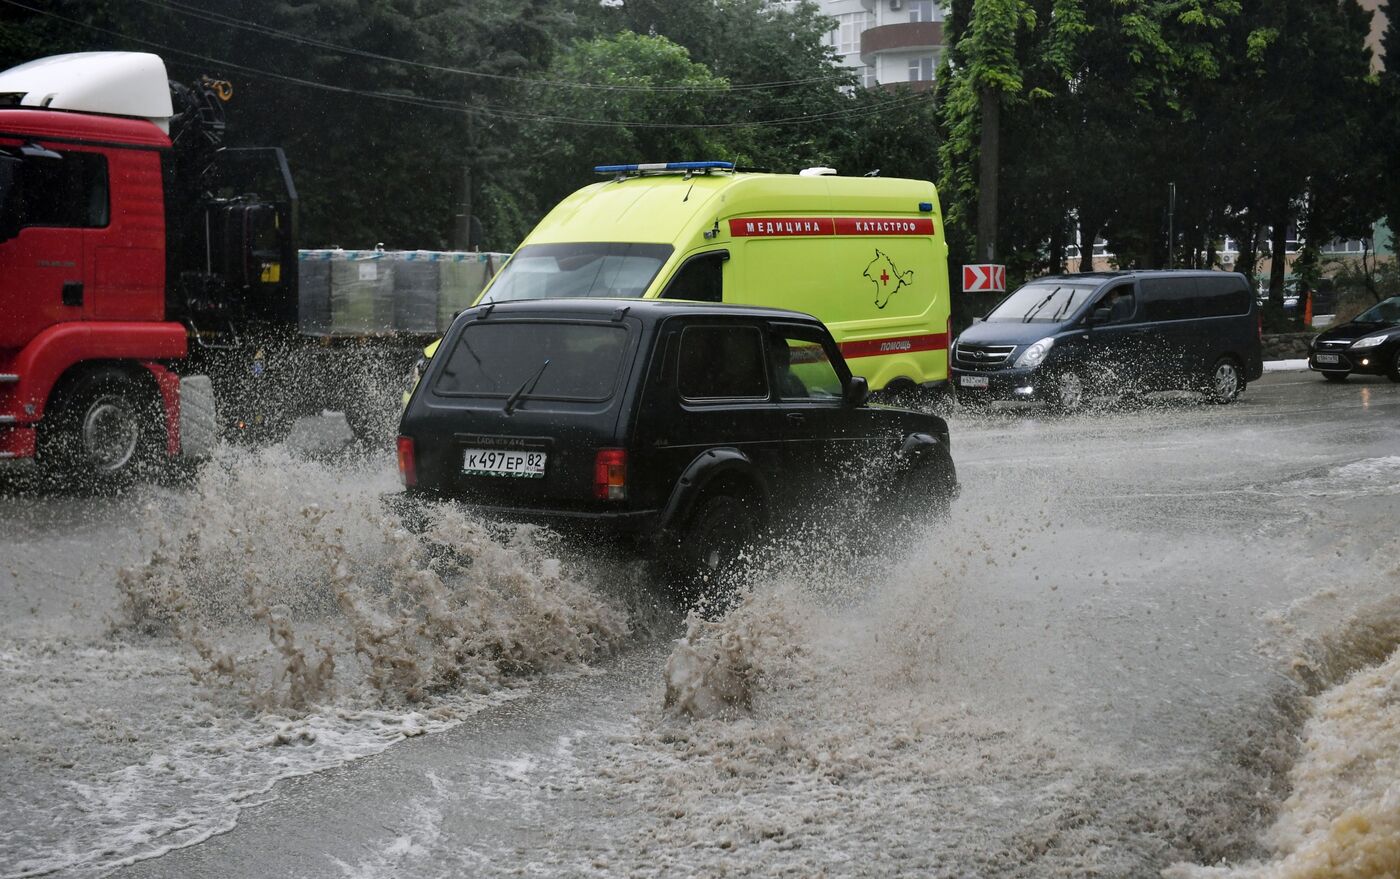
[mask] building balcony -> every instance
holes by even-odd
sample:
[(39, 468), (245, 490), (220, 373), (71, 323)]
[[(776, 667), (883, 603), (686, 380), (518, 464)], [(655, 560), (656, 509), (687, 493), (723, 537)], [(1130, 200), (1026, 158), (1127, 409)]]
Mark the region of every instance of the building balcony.
[(870, 28), (862, 32), (860, 52), (862, 63), (873, 66), (877, 55), (895, 51), (901, 52), (936, 49), (943, 45), (943, 22), (905, 22)]

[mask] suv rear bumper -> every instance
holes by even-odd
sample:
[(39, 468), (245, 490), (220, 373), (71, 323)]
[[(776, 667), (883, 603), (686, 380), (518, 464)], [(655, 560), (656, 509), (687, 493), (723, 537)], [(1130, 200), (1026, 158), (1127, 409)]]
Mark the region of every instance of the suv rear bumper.
[(429, 492), (406, 491), (385, 493), (380, 497), (386, 508), (400, 516), (406, 527), (417, 533), (427, 529), (428, 504), (444, 504), (456, 506), (488, 520), (514, 523), (543, 525), (563, 532), (607, 535), (647, 537), (656, 526), (659, 510), (627, 511), (561, 511), (472, 504)]

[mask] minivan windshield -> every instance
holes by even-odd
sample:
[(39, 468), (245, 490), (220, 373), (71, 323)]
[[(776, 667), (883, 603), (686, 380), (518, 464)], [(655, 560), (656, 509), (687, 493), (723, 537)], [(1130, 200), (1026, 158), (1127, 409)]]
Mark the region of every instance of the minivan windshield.
[(1037, 281), (1022, 286), (984, 318), (990, 322), (1060, 322), (1071, 316), (1086, 303), (1098, 287), (1098, 283), (1086, 284), (1063, 281)]
[(558, 243), (528, 245), (521, 248), (511, 257), (481, 303), (552, 298), (595, 297), (641, 297), (674, 249), (670, 245), (638, 243)]
[(1392, 297), (1379, 303), (1354, 319), (1356, 323), (1369, 323), (1395, 325), (1400, 325), (1400, 297)]
[(627, 328), (614, 323), (576, 323), (537, 320), (525, 321), (488, 320), (469, 323), (457, 340), (433, 387), (435, 394), (450, 396), (477, 396), (519, 399), (544, 398), (600, 401), (613, 396), (628, 338)]

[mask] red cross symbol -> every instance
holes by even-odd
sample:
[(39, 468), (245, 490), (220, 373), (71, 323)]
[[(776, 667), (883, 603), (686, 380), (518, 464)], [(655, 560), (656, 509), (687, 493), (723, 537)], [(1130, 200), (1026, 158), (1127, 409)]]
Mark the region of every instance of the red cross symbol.
[(880, 280), (886, 285), (887, 285), (889, 278), (888, 272), (886, 270), (882, 270), (882, 274), (880, 276)]

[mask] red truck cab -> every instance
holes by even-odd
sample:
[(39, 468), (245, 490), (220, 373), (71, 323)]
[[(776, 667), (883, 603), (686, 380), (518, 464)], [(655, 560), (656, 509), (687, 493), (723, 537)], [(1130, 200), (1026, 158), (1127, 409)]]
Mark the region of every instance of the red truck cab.
[[(167, 318), (167, 245), (164, 162), (173, 145), (158, 120), (98, 113), (82, 108), (103, 102), (91, 89), (66, 102), (61, 65), (48, 69), (47, 79), (57, 83), (52, 95), (28, 86), (37, 78), (32, 66), (77, 58), (69, 68), (127, 70), (102, 56), (131, 56), (137, 53), (89, 53), (36, 62), (0, 74), (0, 458), (52, 457), (93, 472), (128, 470), (133, 456), (181, 453), (179, 379), (167, 366), (187, 354), (187, 328)], [(170, 102), (163, 66), (155, 56), (138, 56), (148, 69), (144, 81), (119, 83), (123, 89), (160, 87), (167, 115)]]

